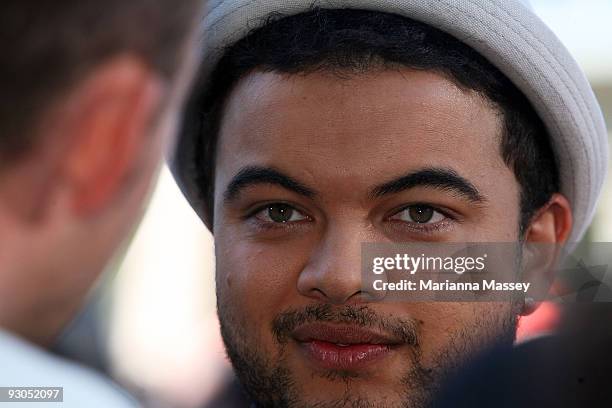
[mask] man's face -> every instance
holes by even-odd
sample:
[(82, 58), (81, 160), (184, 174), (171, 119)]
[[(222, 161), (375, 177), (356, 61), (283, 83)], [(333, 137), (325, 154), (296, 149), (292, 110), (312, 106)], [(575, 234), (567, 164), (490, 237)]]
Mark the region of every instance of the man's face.
[(404, 69), (396, 71), (376, 71), (344, 77), (323, 73), (288, 75), (273, 73), (253, 73), (241, 80), (229, 97), (220, 129), (215, 172), (215, 230), (218, 306), (224, 340), (237, 373), (246, 388), (262, 406), (373, 407), (420, 406), (446, 370), (494, 339), (513, 340), (516, 314), (512, 305), (497, 303), (457, 303), (379, 302), (361, 292), (361, 243), (366, 242), (467, 242), (516, 241), (519, 223), (519, 184), (500, 156), (501, 116), (482, 97), (461, 89), (436, 73)]

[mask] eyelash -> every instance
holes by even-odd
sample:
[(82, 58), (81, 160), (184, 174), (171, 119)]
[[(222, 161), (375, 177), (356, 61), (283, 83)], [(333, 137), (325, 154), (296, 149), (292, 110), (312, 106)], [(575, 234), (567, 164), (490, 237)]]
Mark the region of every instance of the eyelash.
[[(427, 203), (412, 203), (393, 210), (392, 214), (384, 218), (395, 228), (400, 229), (405, 232), (406, 228), (415, 232), (429, 234), (439, 231), (453, 221), (458, 221), (458, 218), (449, 211)], [(312, 221), (313, 218), (304, 211), (292, 204), (287, 202), (278, 201), (276, 202), (269, 202), (258, 206), (254, 209), (248, 212), (244, 217), (245, 220), (250, 221), (260, 230), (283, 230), (299, 228), (303, 226), (305, 222)], [(256, 218), (257, 214), (275, 205), (283, 205), (287, 206), (303, 215), (307, 220), (303, 220), (283, 223), (277, 222), (261, 221)], [(416, 206), (428, 207), (444, 216), (444, 220), (433, 223), (424, 223), (408, 222), (400, 220), (393, 220), (392, 217), (404, 211)]]
[[(244, 221), (251, 221), (259, 230), (277, 230), (281, 229), (285, 230), (298, 228), (306, 222), (313, 220), (307, 213), (291, 203), (280, 201), (263, 203), (247, 213), (244, 217)], [(305, 220), (282, 223), (261, 221), (256, 218), (257, 214), (275, 205), (284, 205), (289, 207), (303, 215), (307, 219)]]
[[(384, 220), (388, 221), (393, 228), (400, 229), (403, 233), (407, 229), (418, 233), (431, 234), (441, 230), (452, 222), (458, 221), (458, 217), (452, 214), (450, 210), (443, 209), (428, 203), (412, 203), (404, 206), (392, 211), (391, 215), (387, 216)], [(390, 219), (394, 216), (404, 211), (416, 206), (428, 207), (439, 213), (445, 217), (444, 220), (429, 224), (430, 223), (423, 223), (409, 222)]]

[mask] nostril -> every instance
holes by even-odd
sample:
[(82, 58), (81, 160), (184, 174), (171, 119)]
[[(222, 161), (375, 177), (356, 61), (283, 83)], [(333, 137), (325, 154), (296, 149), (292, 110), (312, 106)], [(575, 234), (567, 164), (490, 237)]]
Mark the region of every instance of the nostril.
[(306, 296), (327, 302), (329, 302), (329, 297), (324, 291), (320, 289), (315, 287), (316, 288), (312, 288), (306, 293), (305, 294)]
[(313, 291), (314, 292), (316, 292), (316, 294), (322, 297), (328, 298), (326, 297), (328, 297), (326, 293), (322, 290), (318, 288), (314, 288)]
[(363, 290), (362, 279), (360, 249), (360, 245), (350, 245), (343, 241), (341, 248), (337, 242), (345, 239), (347, 235), (343, 235), (338, 240), (328, 241), (314, 252), (299, 274), (297, 282), (297, 290), (301, 295), (335, 304), (343, 304)]
[(366, 290), (359, 290), (352, 295), (348, 300), (348, 301), (371, 302), (375, 301), (379, 301), (385, 297), (384, 293), (371, 292)]

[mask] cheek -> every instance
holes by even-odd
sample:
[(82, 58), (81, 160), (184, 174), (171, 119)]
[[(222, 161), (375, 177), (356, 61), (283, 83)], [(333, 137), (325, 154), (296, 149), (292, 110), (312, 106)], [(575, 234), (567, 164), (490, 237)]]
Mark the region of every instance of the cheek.
[(217, 256), (216, 261), (217, 294), (220, 307), (232, 309), (245, 326), (257, 327), (261, 330), (269, 327), (274, 317), (295, 302), (295, 298), (299, 296), (296, 287), (298, 277), (304, 264), (302, 260), (301, 251), (293, 245), (267, 244), (247, 239), (229, 240), (217, 238), (216, 243)]
[(493, 303), (479, 302), (461, 303), (440, 302), (424, 304), (413, 315), (421, 322), (421, 341), (422, 361), (424, 366), (434, 366), (441, 363), (440, 358), (456, 359), (456, 362), (460, 362), (466, 357), (479, 352), (493, 343), (500, 340), (500, 336), (513, 327), (512, 322), (514, 318), (512, 306), (506, 303)]

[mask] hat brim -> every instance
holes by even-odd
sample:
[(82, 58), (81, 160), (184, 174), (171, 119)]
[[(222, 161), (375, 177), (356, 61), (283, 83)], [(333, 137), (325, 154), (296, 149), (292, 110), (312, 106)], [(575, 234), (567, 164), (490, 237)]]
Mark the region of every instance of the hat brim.
[[(209, 3), (209, 9), (202, 25), (202, 62), (199, 81), (205, 80), (220, 59), (225, 49), (265, 23), (271, 14), (287, 16), (306, 12), (314, 7), (338, 9), (347, 8), (387, 12), (411, 18), (444, 31), (467, 44), (486, 58), (509, 78), (527, 97), (547, 127), (560, 173), (561, 192), (571, 203), (574, 222), (569, 242), (579, 242), (592, 220), (607, 170), (608, 152), (607, 132), (602, 113), (587, 78), (569, 52), (547, 26), (521, 0), (318, 0), (222, 0)], [(184, 124), (174, 152), (169, 159), (171, 169), (182, 191), (192, 206), (211, 230), (212, 220), (207, 219), (207, 208), (201, 194), (202, 186), (198, 186), (195, 169), (194, 154), (200, 134), (194, 116), (198, 111), (197, 106), (188, 106)]]

